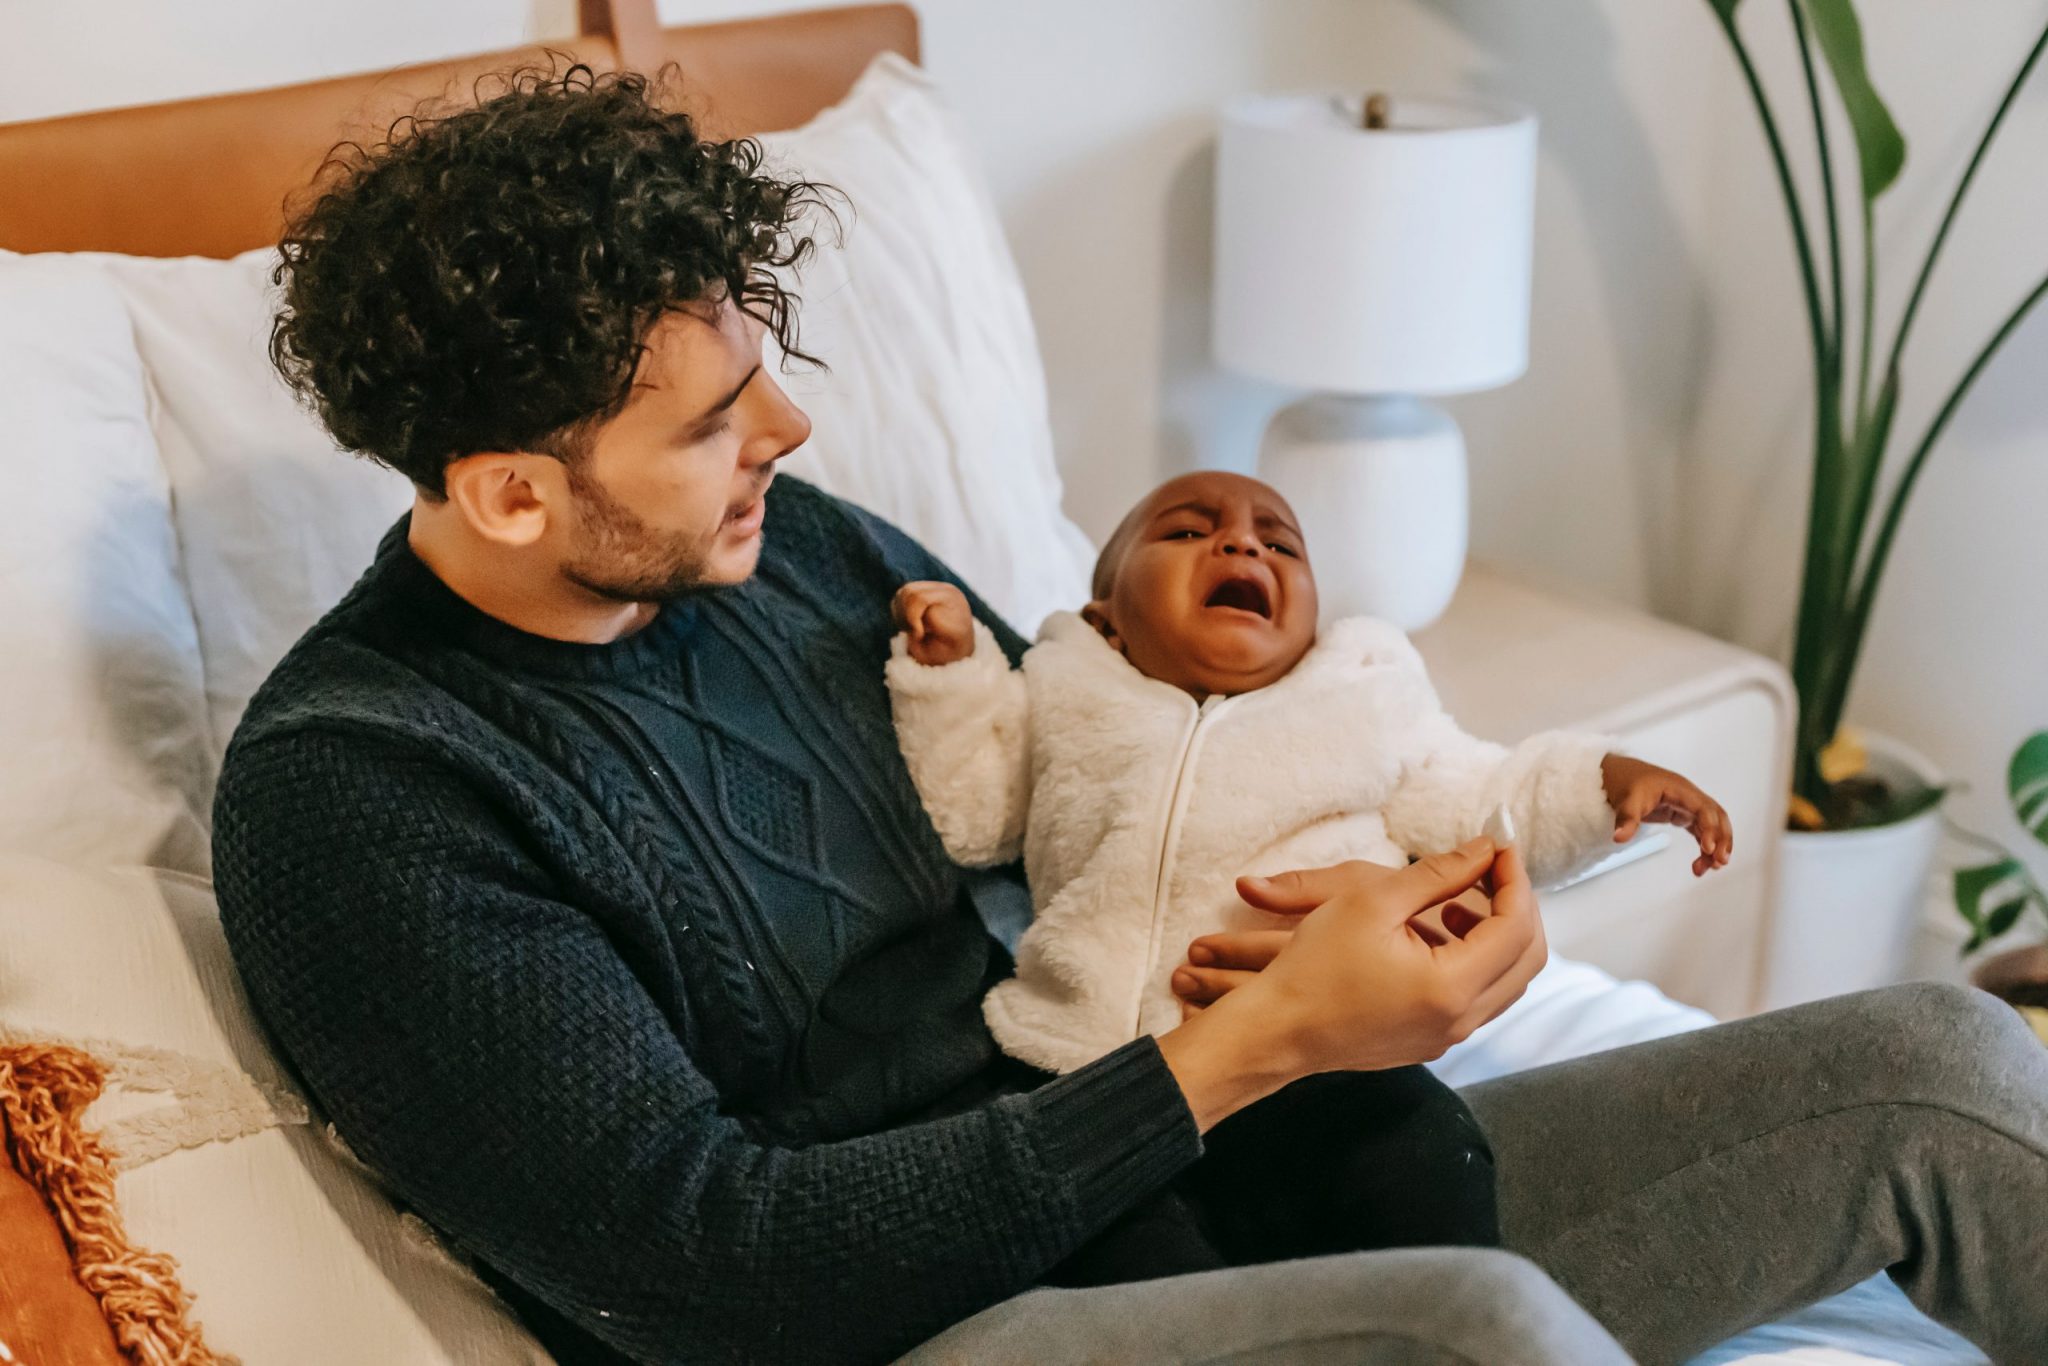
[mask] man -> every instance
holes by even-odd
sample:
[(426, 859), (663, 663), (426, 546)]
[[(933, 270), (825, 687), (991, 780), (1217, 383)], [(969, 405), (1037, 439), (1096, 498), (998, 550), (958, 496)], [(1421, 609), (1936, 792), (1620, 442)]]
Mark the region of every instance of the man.
[[(887, 525), (774, 472), (809, 427), (760, 362), (764, 329), (800, 358), (793, 303), (770, 274), (805, 254), (798, 218), (817, 188), (764, 175), (748, 143), (708, 144), (637, 81), (573, 70), (443, 118), (402, 124), (385, 144), (345, 157), (287, 237), (274, 359), (345, 444), (408, 474), (420, 494), (354, 591), (278, 666), (235, 735), (217, 799), (215, 860), (224, 922), (254, 1002), (309, 1089), (359, 1155), (504, 1289), (562, 1361), (882, 1360), (953, 1326), (929, 1350), (948, 1359), (1292, 1358), (1569, 1362), (1668, 1360), (1886, 1267), (1928, 1309), (2010, 1360), (2048, 1341), (2037, 1285), (2048, 1259), (2037, 1211), (2048, 1196), (2048, 1060), (2005, 1012), (1973, 994), (1929, 987), (1872, 994), (1504, 1080), (1467, 1095), (1494, 1144), (1509, 1247), (1358, 1254), (1093, 1289), (1023, 1292), (1195, 1161), (1212, 1124), (1302, 1075), (1430, 1060), (1518, 996), (1545, 953), (1527, 879), (1483, 841), (1398, 871), (1353, 865), (1277, 879), (1269, 903), (1301, 914), (1297, 932), (1231, 941), (1193, 973), (1191, 1019), (1054, 1080), (1000, 1058), (980, 1020), (979, 998), (1009, 967), (983, 925), (1018, 885), (949, 864), (897, 756), (882, 679), (896, 587), (951, 575)], [(1408, 923), (1492, 874), (1493, 913), (1446, 943)], [(1013, 658), (1023, 642), (974, 602)]]

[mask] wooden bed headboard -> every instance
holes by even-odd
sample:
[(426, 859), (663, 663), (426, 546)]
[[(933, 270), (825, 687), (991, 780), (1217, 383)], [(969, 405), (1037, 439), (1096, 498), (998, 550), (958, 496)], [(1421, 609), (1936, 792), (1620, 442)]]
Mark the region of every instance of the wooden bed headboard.
[(0, 126), (0, 248), (19, 252), (96, 250), (153, 256), (228, 256), (278, 240), (287, 198), (305, 187), (330, 147), (345, 139), (381, 133), (395, 117), (430, 97), (463, 96), (479, 76), (561, 53), (599, 69), (655, 70), (675, 62), (681, 103), (721, 136), (796, 127), (841, 98), (873, 57), (888, 49), (918, 59), (917, 17), (906, 4), (874, 4), (662, 30), (652, 0), (580, 0), (580, 35), (564, 42), (290, 86)]

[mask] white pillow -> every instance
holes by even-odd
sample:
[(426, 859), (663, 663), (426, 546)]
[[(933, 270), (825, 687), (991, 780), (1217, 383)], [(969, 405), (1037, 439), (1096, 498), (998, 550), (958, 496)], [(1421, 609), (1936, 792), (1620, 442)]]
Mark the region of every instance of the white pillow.
[[(173, 1255), (209, 1345), (254, 1365), (354, 1366), (371, 1361), (423, 1366), (543, 1365), (551, 1359), (489, 1290), (402, 1219), (360, 1171), (329, 1147), (263, 1042), (229, 959), (212, 898), (199, 879), (146, 869), (80, 870), (37, 858), (0, 854), (0, 1028), (10, 1036), (74, 1042), (101, 1056), (156, 1049), (132, 1067), (188, 1075), (178, 1097), (111, 1089), (84, 1116), (121, 1156), (148, 1153), (150, 1134), (255, 1112), (251, 1133), (166, 1152), (120, 1172), (116, 1192), (129, 1234), (138, 1245)], [(185, 1121), (161, 1124), (172, 1104), (184, 1107)], [(209, 1080), (217, 1089), (210, 1100), (192, 1098)]]
[(798, 279), (802, 347), (831, 366), (829, 375), (797, 370), (784, 383), (813, 420), (813, 437), (786, 468), (897, 523), (941, 556), (1027, 636), (1051, 612), (1085, 603), (1093, 547), (1064, 515), (1049, 423), (1044, 373), (1024, 291), (989, 192), (930, 75), (894, 53), (876, 58), (844, 101), (797, 130), (762, 137), (772, 167), (829, 184), (848, 196), (843, 245), (819, 222), (819, 254)]
[(6, 490), (8, 525), (0, 541), (0, 847), (87, 861), (152, 862), (204, 871), (212, 769), (197, 639), (180, 578), (167, 481), (151, 434), (143, 373), (120, 297), (99, 274), (71, 259), (0, 254), (0, 487)]
[(295, 640), (346, 592), (367, 566), (380, 536), (413, 500), (411, 482), (390, 470), (339, 450), (312, 413), (298, 405), (267, 359), (267, 348), (276, 292), (268, 279), (277, 254), (267, 247), (227, 260), (87, 255), (109, 273), (128, 301), (138, 347), (156, 396), (156, 436), (173, 492), (173, 510), (203, 656), (205, 683), (217, 754), (224, 749), (251, 695)]

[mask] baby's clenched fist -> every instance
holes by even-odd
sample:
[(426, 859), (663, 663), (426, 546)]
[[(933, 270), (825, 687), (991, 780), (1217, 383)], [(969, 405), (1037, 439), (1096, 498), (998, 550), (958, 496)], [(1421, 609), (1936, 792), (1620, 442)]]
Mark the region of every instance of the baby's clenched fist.
[(895, 595), (892, 611), (897, 624), (906, 632), (908, 653), (913, 660), (926, 665), (946, 665), (971, 656), (974, 648), (973, 617), (964, 593), (952, 584), (930, 581), (907, 582)]

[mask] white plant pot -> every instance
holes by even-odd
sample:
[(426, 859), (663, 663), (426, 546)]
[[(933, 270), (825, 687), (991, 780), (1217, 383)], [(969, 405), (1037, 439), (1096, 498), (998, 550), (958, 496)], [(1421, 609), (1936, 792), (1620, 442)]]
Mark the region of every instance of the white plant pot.
[[(1764, 1008), (1772, 1009), (1903, 981), (1922, 920), (1940, 832), (1940, 804), (1913, 817), (1884, 826), (1836, 832), (1787, 832), (1783, 835), (1776, 912), (1764, 993)], [(1925, 758), (1897, 742), (1867, 736), (1872, 768), (1881, 777), (1936, 783), (1939, 775)]]

